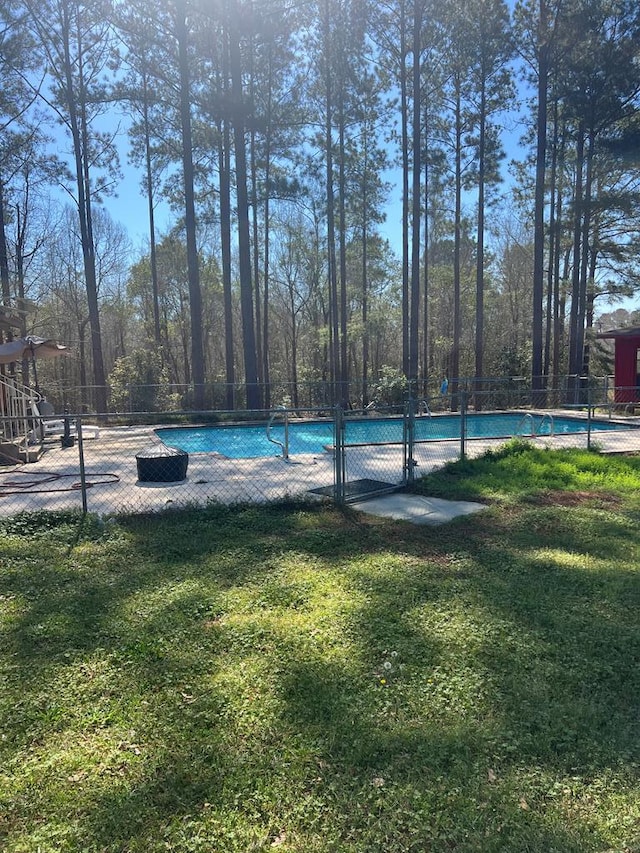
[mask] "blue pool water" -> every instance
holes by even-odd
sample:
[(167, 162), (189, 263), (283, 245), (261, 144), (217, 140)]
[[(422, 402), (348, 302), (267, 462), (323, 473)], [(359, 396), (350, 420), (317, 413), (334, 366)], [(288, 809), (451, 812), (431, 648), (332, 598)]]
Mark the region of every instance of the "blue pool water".
[[(216, 453), (227, 458), (238, 459), (281, 455), (281, 447), (267, 440), (265, 424), (257, 425), (232, 425), (192, 428), (159, 428), (154, 432), (167, 445), (192, 453)], [(551, 425), (549, 416), (527, 415), (514, 413), (468, 414), (467, 421), (467, 438), (508, 438), (516, 435), (531, 436), (533, 420), (535, 434), (539, 436), (551, 435)], [(403, 439), (403, 418), (365, 418), (345, 421), (345, 442), (352, 445), (400, 443)], [(326, 446), (334, 443), (333, 422), (293, 421), (289, 425), (289, 453), (293, 456), (301, 454), (321, 454)], [(438, 415), (431, 417), (420, 417), (415, 420), (416, 441), (460, 440), (460, 415)], [(553, 434), (558, 435), (586, 432), (587, 424), (585, 419), (553, 416)], [(630, 428), (617, 422), (593, 420), (591, 426), (592, 431), (612, 431)], [(284, 424), (278, 423), (271, 426), (271, 437), (281, 442), (284, 440)]]

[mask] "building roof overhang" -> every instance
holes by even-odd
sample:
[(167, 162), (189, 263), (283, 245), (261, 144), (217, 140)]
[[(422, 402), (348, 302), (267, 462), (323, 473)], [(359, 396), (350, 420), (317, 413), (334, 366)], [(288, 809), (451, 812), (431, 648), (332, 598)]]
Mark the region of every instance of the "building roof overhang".
[(630, 338), (640, 337), (640, 327), (628, 327), (626, 328), (614, 329), (597, 333), (596, 338), (599, 339), (617, 339), (621, 338), (625, 339)]

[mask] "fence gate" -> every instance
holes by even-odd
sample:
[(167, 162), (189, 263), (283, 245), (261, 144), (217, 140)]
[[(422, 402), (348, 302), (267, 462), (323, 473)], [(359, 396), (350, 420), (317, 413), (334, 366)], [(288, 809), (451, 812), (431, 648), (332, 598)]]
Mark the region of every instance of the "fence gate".
[(339, 405), (334, 409), (334, 483), (333, 496), (336, 503), (350, 503), (393, 491), (413, 480), (412, 440), (415, 401), (410, 400), (402, 412), (390, 409), (382, 409), (345, 412)]

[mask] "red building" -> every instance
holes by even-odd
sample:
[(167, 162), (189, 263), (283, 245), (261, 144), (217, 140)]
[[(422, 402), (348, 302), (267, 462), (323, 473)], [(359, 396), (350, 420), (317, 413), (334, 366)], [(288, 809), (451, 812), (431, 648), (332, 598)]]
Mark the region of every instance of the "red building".
[(634, 327), (611, 330), (597, 334), (597, 339), (610, 339), (614, 341), (615, 353), (615, 403), (631, 403), (640, 402), (640, 327)]

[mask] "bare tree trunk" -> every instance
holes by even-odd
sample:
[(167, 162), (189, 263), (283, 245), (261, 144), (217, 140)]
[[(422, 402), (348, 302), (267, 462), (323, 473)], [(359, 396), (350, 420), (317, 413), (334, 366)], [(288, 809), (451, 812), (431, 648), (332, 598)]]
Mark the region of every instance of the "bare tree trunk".
[[(252, 255), (253, 285), (254, 291), (253, 300), (255, 316), (254, 328), (256, 351), (256, 375), (258, 384), (262, 389), (264, 380), (263, 374), (264, 354), (262, 312), (262, 301), (260, 289), (260, 260), (259, 205), (256, 126), (252, 121), (249, 133), (250, 171), (252, 226)], [(249, 98), (251, 113), (255, 113), (254, 45), (252, 32), (248, 41), (248, 54)]]
[(485, 228), (485, 174), (486, 144), (486, 77), (482, 73), (479, 119), (478, 195), (477, 236), (476, 271), (476, 318), (475, 341), (475, 376), (476, 380), (475, 409), (480, 412), (482, 406), (482, 398), (479, 385), (484, 373), (483, 357), (484, 353), (484, 250)]
[[(20, 302), (25, 299), (25, 251), (27, 235), (27, 224), (29, 208), (29, 182), (27, 177), (24, 211), (16, 204), (16, 229), (15, 252), (16, 292), (17, 298)], [(23, 359), (21, 368), (22, 372), (22, 384), (26, 386), (30, 384), (29, 376), (30, 370), (29, 359)], [(20, 334), (24, 337), (27, 333), (26, 313), (20, 313)], [(1, 210), (2, 202), (0, 189), (0, 228), (3, 228), (2, 212)], [(36, 379), (34, 363), (34, 381)]]
[(259, 208), (256, 139), (255, 130), (252, 126), (250, 133), (250, 165), (252, 240), (252, 261), (254, 296), (256, 352), (256, 370), (258, 382), (262, 387), (263, 381), (262, 371), (263, 363), (263, 329), (261, 313), (262, 301), (260, 290), (260, 268), (259, 247), (260, 243), (259, 224)]
[(553, 115), (553, 131), (549, 185), (549, 252), (548, 267), (546, 279), (546, 317), (544, 343), (543, 373), (546, 385), (550, 374), (551, 346), (553, 334), (554, 301), (553, 294), (555, 258), (559, 248), (556, 244), (556, 190), (558, 155), (558, 137), (559, 133), (558, 122), (558, 102), (557, 98), (554, 102)]
[[(65, 5), (63, 9), (64, 63), (65, 94), (73, 143), (76, 178), (78, 197), (77, 201), (91, 337), (91, 344), (95, 390), (94, 398), (96, 411), (104, 414), (107, 409), (106, 377), (104, 369), (98, 300), (98, 291), (95, 262), (95, 247), (93, 242), (91, 208), (91, 196), (89, 176), (89, 157), (85, 106), (85, 96), (81, 67), (76, 69), (80, 78), (80, 92), (76, 92), (73, 79), (73, 69), (70, 51), (71, 39), (69, 8)], [(78, 40), (79, 56), (82, 56), (79, 28), (75, 36)]]
[(583, 316), (580, 307), (580, 274), (583, 200), (584, 139), (584, 128), (579, 126), (576, 144), (576, 162), (574, 194), (573, 257), (571, 309), (570, 313), (570, 336), (569, 375), (576, 377), (580, 371), (582, 359), (582, 352), (579, 346), (580, 337), (578, 332), (578, 328)]
[(340, 365), (341, 401), (346, 408), (349, 401), (349, 385), (347, 323), (347, 271), (346, 248), (346, 203), (345, 122), (343, 80), (341, 80), (341, 85), (338, 115), (339, 125), (339, 233), (340, 277), (339, 291), (340, 311)]
[(407, 378), (415, 389), (418, 377), (420, 287), (420, 223), (421, 196), (420, 191), (421, 163), (420, 101), (421, 59), (421, 44), (422, 0), (413, 0), (413, 37), (412, 41), (413, 63), (412, 81), (413, 85), (412, 136), (412, 245), (409, 323), (409, 353)]
[[(429, 253), (430, 249), (429, 214), (429, 159), (426, 153), (424, 165), (424, 207), (425, 213), (424, 228), (423, 273), (424, 284), (423, 293), (423, 361), (422, 370), (423, 388), (422, 392), (426, 399), (428, 393), (428, 379), (430, 367), (429, 298)], [(425, 104), (425, 150), (428, 151), (428, 108)]]
[(363, 159), (362, 178), (362, 218), (360, 224), (361, 265), (360, 270), (360, 296), (362, 308), (362, 366), (361, 383), (362, 405), (366, 406), (369, 402), (369, 290), (368, 277), (369, 255), (369, 197), (367, 180), (369, 171), (369, 135), (368, 131), (364, 133), (363, 141), (364, 145), (362, 155)]
[[(219, 124), (218, 160), (219, 164), (221, 243), (224, 312), (225, 348), (226, 405), (229, 410), (235, 410), (235, 365), (232, 288), (231, 275), (231, 167), (230, 158), (231, 144), (229, 119), (225, 116)], [(228, 41), (226, 31), (223, 35), (222, 56), (222, 76), (221, 85), (225, 102), (228, 98)]]
[(233, 312), (231, 272), (231, 206), (230, 191), (230, 152), (231, 144), (228, 120), (224, 118), (219, 146), (221, 239), (225, 341), (225, 358), (226, 404), (228, 409), (232, 411), (235, 407), (235, 379)]
[(159, 348), (161, 344), (160, 314), (159, 307), (159, 291), (157, 265), (157, 256), (155, 234), (155, 215), (153, 191), (153, 180), (150, 139), (150, 126), (148, 108), (148, 80), (146, 71), (143, 71), (143, 115), (147, 195), (149, 218), (150, 253), (154, 336), (155, 342)]
[(191, 372), (194, 389), (194, 408), (201, 411), (204, 407), (204, 354), (202, 320), (202, 298), (200, 284), (199, 259), (197, 250), (193, 155), (190, 98), (190, 79), (187, 46), (186, 7), (183, 0), (176, 3), (176, 36), (178, 44), (180, 81), (180, 106), (183, 174), (185, 205), (185, 223), (187, 250), (191, 332)]
[(579, 304), (580, 308), (577, 328), (578, 336), (576, 348), (579, 361), (581, 375), (586, 375), (585, 366), (588, 367), (588, 355), (585, 356), (585, 327), (588, 310), (587, 302), (590, 267), (591, 196), (592, 192), (593, 174), (594, 135), (593, 130), (589, 135), (587, 150), (585, 184), (583, 200), (582, 234), (581, 239), (580, 286), (580, 297)]
[(81, 398), (80, 409), (83, 409), (87, 404), (87, 391), (88, 379), (86, 367), (86, 341), (85, 332), (86, 326), (89, 321), (88, 318), (78, 323), (78, 352), (80, 365), (79, 366), (79, 377), (81, 393)]
[(408, 101), (406, 59), (407, 55), (406, 20), (406, 0), (400, 0), (400, 95), (402, 163), (402, 368), (405, 375), (409, 375), (409, 164), (408, 141)]
[(459, 73), (455, 81), (455, 205), (454, 232), (454, 267), (453, 271), (454, 297), (453, 342), (451, 357), (451, 384), (450, 388), (452, 409), (458, 409), (458, 399), (460, 364), (460, 351), (462, 324), (461, 311), (461, 254), (462, 200), (462, 123), (461, 100), (461, 83)]
[(546, 158), (547, 112), (548, 68), (548, 13), (546, 0), (539, 0), (538, 41), (538, 63), (536, 172), (535, 195), (534, 226), (533, 316), (532, 329), (532, 389), (539, 389), (543, 387), (542, 364), (543, 334), (544, 253), (544, 213)]
[(561, 308), (560, 280), (561, 254), (561, 244), (563, 213), (563, 198), (564, 186), (563, 182), (564, 166), (565, 133), (563, 129), (558, 156), (558, 162), (555, 212), (556, 218), (554, 233), (554, 241), (555, 245), (553, 273), (554, 277), (553, 300), (553, 370), (554, 388), (558, 389), (560, 373), (561, 345), (564, 329), (564, 312)]
[[(268, 45), (268, 79), (267, 126), (265, 136), (265, 185), (266, 189), (264, 203), (264, 246), (263, 269), (263, 310), (262, 314), (263, 330), (262, 340), (263, 344), (263, 361), (262, 372), (265, 396), (265, 406), (270, 409), (271, 403), (270, 370), (269, 348), (270, 344), (269, 317), (270, 263), (270, 198), (271, 158), (271, 134), (272, 130), (271, 119), (272, 87), (272, 52), (271, 43)], [(296, 372), (297, 345), (294, 350), (295, 354), (293, 367)], [(295, 384), (295, 398), (297, 402), (297, 378)]]
[(261, 396), (258, 381), (253, 298), (251, 275), (251, 255), (248, 201), (243, 89), (239, 35), (237, 28), (239, 12), (234, 2), (229, 20), (230, 24), (230, 64), (233, 102), (235, 106), (235, 113), (233, 127), (236, 175), (240, 290), (247, 409), (261, 409)]
[[(593, 329), (595, 302), (596, 295), (594, 282), (597, 265), (598, 255), (598, 234), (594, 234), (592, 242), (589, 250), (588, 269), (589, 267), (588, 280), (588, 287), (586, 297), (586, 330), (589, 331)], [(583, 364), (583, 375), (588, 376), (590, 371), (591, 342), (587, 337), (584, 347)]]
[(329, 0), (325, 2), (325, 31), (325, 131), (326, 183), (328, 263), (330, 332), (330, 365), (332, 386), (332, 403), (337, 403), (340, 398), (340, 364), (337, 277), (335, 237), (335, 225), (333, 173), (333, 136), (332, 132), (333, 118), (332, 78), (329, 47), (331, 37)]
[(362, 260), (361, 271), (361, 313), (363, 330), (362, 349), (362, 372), (361, 376), (362, 400), (363, 408), (369, 403), (368, 394), (369, 339), (368, 324), (369, 320), (368, 313), (368, 194), (367, 178), (369, 153), (368, 148), (369, 137), (367, 132), (364, 137), (364, 156), (362, 191), (361, 251)]
[(8, 253), (6, 237), (6, 228), (5, 224), (6, 220), (3, 183), (0, 179), (0, 277), (2, 296), (2, 304), (7, 307), (11, 304), (10, 280), (8, 260)]
[(297, 361), (298, 355), (298, 340), (294, 290), (293, 286), (290, 282), (289, 289), (289, 304), (291, 316), (291, 357), (292, 373), (291, 377), (292, 381), (292, 402), (295, 409), (299, 408), (298, 379)]

